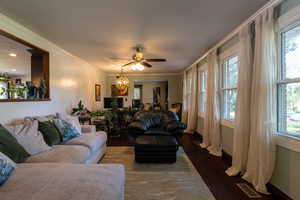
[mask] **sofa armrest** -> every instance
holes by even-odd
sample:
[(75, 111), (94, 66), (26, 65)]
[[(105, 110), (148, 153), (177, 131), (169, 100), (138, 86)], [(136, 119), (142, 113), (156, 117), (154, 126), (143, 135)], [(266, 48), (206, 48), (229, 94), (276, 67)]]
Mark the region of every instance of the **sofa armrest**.
[(81, 125), (81, 130), (83, 134), (88, 133), (96, 133), (96, 126), (94, 125)]
[(170, 132), (174, 131), (178, 129), (181, 130), (186, 129), (186, 124), (183, 123), (179, 121), (172, 121), (168, 123), (165, 128), (166, 128), (167, 131)]
[(139, 121), (135, 121), (131, 123), (130, 123), (128, 127), (129, 129), (133, 129), (143, 131), (147, 131), (147, 127), (141, 122)]

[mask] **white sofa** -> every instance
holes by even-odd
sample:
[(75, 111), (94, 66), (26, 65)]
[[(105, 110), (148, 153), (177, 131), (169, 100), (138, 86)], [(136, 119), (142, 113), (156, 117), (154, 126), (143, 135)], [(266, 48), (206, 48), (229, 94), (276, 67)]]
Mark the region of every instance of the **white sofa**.
[(50, 151), (45, 152), (29, 157), (23, 164), (17, 164), (17, 168), (5, 184), (0, 187), (0, 200), (16, 200), (20, 199), (25, 200), (90, 200), (124, 200), (125, 171), (123, 165), (113, 164), (96, 164), (105, 155), (107, 136), (105, 132), (96, 132), (95, 127), (86, 125), (82, 127), (82, 135), (63, 144), (54, 146)]
[(82, 125), (82, 135), (67, 142), (63, 144), (53, 146), (52, 150), (35, 155), (27, 158), (26, 163), (39, 163), (43, 162), (65, 163), (85, 164), (98, 163), (100, 159), (104, 156), (106, 149), (107, 136), (105, 132), (101, 131), (96, 132), (95, 127), (91, 125)]
[(124, 188), (125, 176), (123, 165), (97, 164), (79, 164), (57, 163), (40, 163), (38, 164), (18, 164), (15, 171), (4, 185), (0, 187), (0, 200), (18, 200), (20, 199), (25, 200), (124, 200)]

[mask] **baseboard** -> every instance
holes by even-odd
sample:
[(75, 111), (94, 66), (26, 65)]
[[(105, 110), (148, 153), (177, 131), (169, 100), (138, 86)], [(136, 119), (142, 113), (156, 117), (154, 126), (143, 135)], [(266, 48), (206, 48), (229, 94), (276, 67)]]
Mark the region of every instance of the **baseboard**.
[(232, 163), (232, 156), (223, 150), (222, 153), (222, 159), (229, 165), (233, 164)]
[[(290, 197), (276, 187), (270, 183), (268, 183), (267, 186), (268, 191), (271, 193), (274, 200), (278, 199), (279, 200), (293, 200)], [(229, 165), (231, 165), (232, 161), (232, 156), (226, 152), (225, 151), (221, 151), (223, 152), (222, 159)], [(202, 135), (200, 133), (196, 132), (193, 134), (193, 138), (198, 140), (202, 141)]]
[(292, 198), (291, 198), (283, 192), (273, 185), (269, 183), (268, 182), (267, 187), (268, 191), (271, 193), (275, 200), (277, 199), (280, 200), (292, 200)]

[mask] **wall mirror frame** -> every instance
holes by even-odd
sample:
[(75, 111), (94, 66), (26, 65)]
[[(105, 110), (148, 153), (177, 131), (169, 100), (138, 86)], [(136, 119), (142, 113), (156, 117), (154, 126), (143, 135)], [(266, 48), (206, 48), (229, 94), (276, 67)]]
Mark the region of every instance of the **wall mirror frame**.
[[(43, 101), (51, 101), (50, 97), (49, 58), (49, 52), (34, 45), (9, 33), (5, 31), (0, 29), (0, 102), (20, 102)], [(14, 56), (17, 59), (20, 59), (17, 61), (12, 60)], [(26, 78), (22, 78), (23, 74), (26, 74)], [(18, 57), (17, 52), (21, 55)], [(27, 62), (22, 63), (25, 59)], [(1, 46), (1, 42), (3, 43)], [(23, 71), (27, 70), (27, 72)]]

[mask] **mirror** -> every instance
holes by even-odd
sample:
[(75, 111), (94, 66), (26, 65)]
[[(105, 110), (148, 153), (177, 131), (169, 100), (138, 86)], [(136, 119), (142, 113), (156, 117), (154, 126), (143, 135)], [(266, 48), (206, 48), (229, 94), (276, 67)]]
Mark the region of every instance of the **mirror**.
[(49, 95), (49, 53), (8, 33), (0, 30), (0, 102), (29, 101), (45, 101), (50, 100)]

